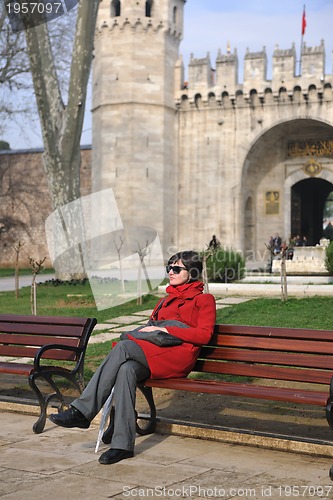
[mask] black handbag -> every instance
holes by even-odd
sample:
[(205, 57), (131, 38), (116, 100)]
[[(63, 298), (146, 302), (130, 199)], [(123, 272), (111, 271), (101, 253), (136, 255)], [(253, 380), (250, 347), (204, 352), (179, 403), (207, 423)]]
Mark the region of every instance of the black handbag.
[(127, 340), (129, 335), (139, 340), (144, 340), (155, 344), (161, 347), (168, 347), (181, 345), (184, 341), (180, 338), (163, 331), (159, 330), (158, 326), (162, 327), (169, 326), (177, 326), (181, 328), (188, 328), (188, 326), (183, 323), (176, 320), (163, 320), (161, 321), (149, 320), (145, 326), (156, 326), (156, 330), (148, 332), (139, 331), (144, 327), (140, 326), (132, 331), (122, 333), (120, 337), (121, 340)]

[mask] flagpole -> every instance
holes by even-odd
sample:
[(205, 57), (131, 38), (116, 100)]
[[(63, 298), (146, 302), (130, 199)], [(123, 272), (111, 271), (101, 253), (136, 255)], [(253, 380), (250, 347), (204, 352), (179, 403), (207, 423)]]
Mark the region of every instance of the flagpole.
[(299, 66), (299, 76), (301, 76), (302, 61), (303, 47), (303, 37), (305, 32), (306, 24), (306, 6), (304, 3), (303, 8), (302, 22), (301, 37), (300, 55)]

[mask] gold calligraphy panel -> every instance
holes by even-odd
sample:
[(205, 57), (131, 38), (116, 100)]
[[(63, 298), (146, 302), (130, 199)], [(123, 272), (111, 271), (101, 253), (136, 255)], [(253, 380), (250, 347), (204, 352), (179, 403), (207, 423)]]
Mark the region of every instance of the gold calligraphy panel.
[(266, 191), (265, 196), (265, 211), (266, 215), (277, 215), (279, 214), (280, 202), (280, 195), (279, 191)]
[(323, 140), (314, 140), (298, 141), (288, 142), (288, 157), (295, 157), (314, 156), (318, 157), (329, 156), (333, 156), (333, 139), (327, 139)]

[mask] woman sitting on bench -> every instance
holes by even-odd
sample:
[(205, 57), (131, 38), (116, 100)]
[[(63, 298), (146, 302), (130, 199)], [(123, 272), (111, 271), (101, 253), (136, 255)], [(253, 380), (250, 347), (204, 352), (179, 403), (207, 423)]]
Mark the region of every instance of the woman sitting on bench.
[[(103, 406), (114, 386), (115, 413), (114, 418), (114, 428), (110, 449), (102, 454), (99, 459), (100, 464), (111, 464), (133, 456), (136, 428), (135, 401), (137, 383), (150, 378), (154, 379), (184, 377), (192, 370), (199, 353), (201, 345), (208, 343), (212, 335), (216, 317), (215, 299), (212, 295), (203, 293), (204, 284), (199, 280), (202, 270), (202, 263), (198, 254), (193, 251), (183, 251), (175, 254), (170, 258), (166, 267), (170, 283), (166, 290), (168, 295), (158, 302), (147, 325), (136, 329), (131, 336), (130, 332), (115, 346), (94, 374), (81, 396), (72, 403), (69, 409), (61, 413), (50, 415), (50, 420), (60, 426), (70, 428), (74, 427), (87, 428)], [(167, 340), (172, 343), (164, 346), (153, 344), (156, 332), (163, 335), (172, 334)], [(145, 341), (139, 339), (140, 334), (146, 337)]]

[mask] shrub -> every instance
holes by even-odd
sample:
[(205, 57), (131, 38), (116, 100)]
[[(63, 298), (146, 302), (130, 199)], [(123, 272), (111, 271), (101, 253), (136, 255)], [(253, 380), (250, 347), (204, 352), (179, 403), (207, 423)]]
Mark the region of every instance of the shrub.
[(328, 271), (330, 275), (333, 275), (333, 241), (331, 241), (329, 245), (326, 249), (326, 255), (325, 264)]
[(208, 281), (213, 282), (220, 282), (229, 283), (240, 279), (244, 276), (245, 268), (245, 261), (240, 253), (232, 249), (218, 249), (210, 255), (206, 252), (207, 261), (206, 264)]

